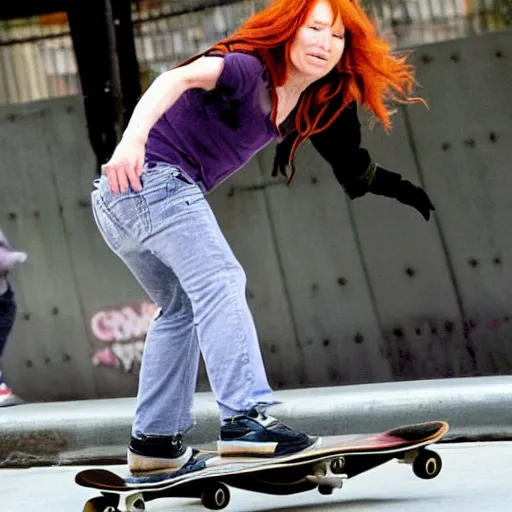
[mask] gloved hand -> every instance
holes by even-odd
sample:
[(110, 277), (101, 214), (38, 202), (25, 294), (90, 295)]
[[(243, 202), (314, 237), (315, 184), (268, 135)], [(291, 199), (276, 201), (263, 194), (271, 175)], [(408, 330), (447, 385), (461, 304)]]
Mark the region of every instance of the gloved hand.
[(14, 251), (11, 245), (1, 230), (0, 231), (0, 278), (5, 278), (12, 269), (16, 264), (24, 262), (27, 258), (27, 254), (23, 252)]
[(401, 175), (383, 168), (377, 165), (374, 178), (368, 188), (368, 191), (375, 194), (397, 199), (401, 203), (411, 206), (417, 209), (427, 221), (430, 219), (430, 212), (436, 210), (431, 202), (426, 192), (420, 187), (413, 184), (407, 180), (403, 179)]
[(421, 187), (417, 186), (406, 180), (402, 180), (398, 188), (396, 198), (399, 202), (413, 207), (417, 209), (425, 219), (427, 222), (430, 218), (431, 212), (435, 210), (435, 208), (431, 202), (426, 192)]

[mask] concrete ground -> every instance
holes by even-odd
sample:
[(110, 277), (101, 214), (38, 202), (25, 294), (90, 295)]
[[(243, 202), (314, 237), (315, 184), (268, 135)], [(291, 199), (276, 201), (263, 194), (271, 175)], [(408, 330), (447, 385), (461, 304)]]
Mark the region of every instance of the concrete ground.
[[(510, 490), (510, 476), (512, 472), (512, 442), (507, 442), (446, 444), (434, 447), (443, 458), (443, 470), (436, 479), (427, 481), (416, 478), (410, 467), (392, 461), (346, 482), (343, 490), (336, 490), (332, 496), (321, 496), (316, 490), (297, 495), (276, 497), (232, 489), (231, 503), (225, 510), (231, 512), (258, 512), (262, 511), (287, 512), (325, 511), (362, 512), (453, 512), (458, 510), (466, 512), (504, 512), (512, 510), (512, 494)], [(23, 512), (27, 511), (50, 512), (70, 512), (81, 511), (86, 501), (97, 494), (93, 491), (79, 487), (74, 482), (74, 475), (84, 467), (50, 467), (26, 469), (0, 469), (1, 512)], [(197, 511), (205, 510), (198, 500), (163, 499), (147, 503), (148, 512)]]

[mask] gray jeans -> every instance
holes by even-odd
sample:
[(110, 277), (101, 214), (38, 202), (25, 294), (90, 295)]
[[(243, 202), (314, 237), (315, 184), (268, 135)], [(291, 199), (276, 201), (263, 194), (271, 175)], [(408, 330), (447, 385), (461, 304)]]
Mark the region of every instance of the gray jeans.
[(110, 248), (122, 259), (152, 299), (162, 310), (152, 325), (146, 339), (141, 370), (136, 415), (132, 430), (133, 435), (166, 435), (186, 432), (194, 423), (192, 410), (200, 353), (204, 358), (210, 384), (219, 406), (221, 418), (231, 417), (255, 406), (275, 404), (267, 379), (254, 323), (245, 296), (246, 275), (221, 232), (211, 209), (199, 187), (186, 179), (175, 166), (159, 164), (152, 168), (146, 167), (141, 177), (143, 190), (115, 195), (110, 190), (107, 179), (103, 177), (95, 181), (96, 190), (92, 194), (93, 209), (97, 225)]

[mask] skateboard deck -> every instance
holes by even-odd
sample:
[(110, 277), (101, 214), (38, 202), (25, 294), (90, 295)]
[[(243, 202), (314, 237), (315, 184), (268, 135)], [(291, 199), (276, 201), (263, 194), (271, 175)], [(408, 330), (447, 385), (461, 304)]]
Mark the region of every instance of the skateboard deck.
[(308, 491), (317, 488), (321, 494), (331, 494), (335, 488), (341, 488), (345, 480), (385, 463), (392, 459), (411, 464), (414, 472), (419, 478), (430, 479), (439, 475), (442, 465), (441, 456), (425, 447), (440, 440), (449, 430), (448, 424), (441, 421), (399, 427), (383, 433), (364, 435), (321, 437), (307, 449), (295, 454), (273, 458), (251, 457), (221, 457), (215, 452), (195, 451), (193, 458), (178, 471), (161, 471), (135, 475), (127, 471), (116, 473), (103, 469), (88, 469), (77, 474), (75, 480), (78, 485), (100, 491), (103, 496), (87, 501), (83, 512), (134, 512), (146, 509), (144, 503), (155, 499), (176, 497), (200, 499), (205, 507), (212, 510), (220, 510), (228, 505), (230, 497), (228, 486), (267, 494), (284, 495)]

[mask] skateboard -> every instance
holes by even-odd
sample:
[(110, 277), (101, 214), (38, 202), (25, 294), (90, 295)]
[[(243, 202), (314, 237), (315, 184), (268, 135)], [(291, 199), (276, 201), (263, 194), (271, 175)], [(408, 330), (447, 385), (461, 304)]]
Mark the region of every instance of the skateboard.
[(126, 470), (125, 474), (112, 472), (104, 469), (88, 469), (77, 474), (75, 480), (78, 485), (100, 491), (102, 496), (90, 500), (85, 504), (84, 512), (137, 512), (145, 510), (145, 503), (154, 499), (178, 497), (200, 499), (205, 508), (212, 510), (221, 510), (229, 504), (230, 494), (228, 486), (273, 495), (286, 495), (309, 491), (317, 488), (320, 493), (326, 495), (331, 494), (335, 488), (341, 488), (346, 480), (394, 459), (411, 465), (415, 475), (423, 479), (433, 479), (441, 472), (442, 460), (436, 452), (426, 449), (427, 445), (437, 442), (447, 433), (449, 426), (446, 422), (437, 421), (395, 428), (383, 433), (364, 435), (321, 437), (311, 446), (298, 453), (274, 458), (221, 456), (214, 452), (204, 452), (195, 450), (192, 459), (178, 471), (161, 471), (135, 475)]

